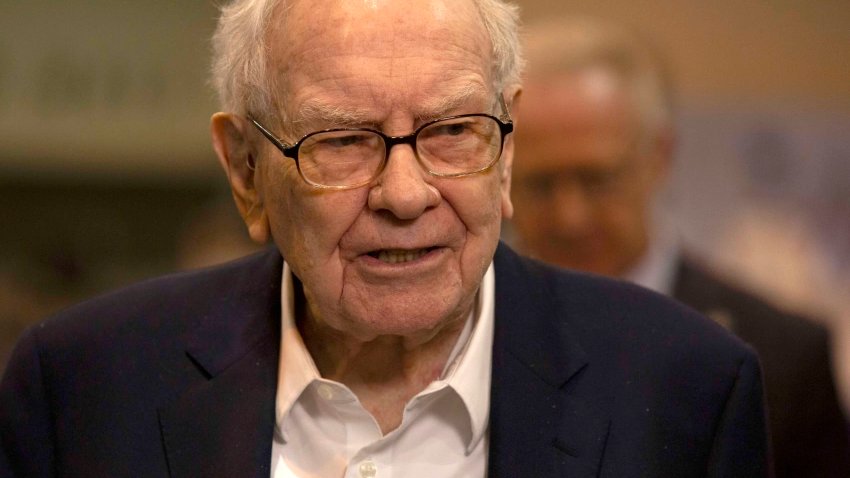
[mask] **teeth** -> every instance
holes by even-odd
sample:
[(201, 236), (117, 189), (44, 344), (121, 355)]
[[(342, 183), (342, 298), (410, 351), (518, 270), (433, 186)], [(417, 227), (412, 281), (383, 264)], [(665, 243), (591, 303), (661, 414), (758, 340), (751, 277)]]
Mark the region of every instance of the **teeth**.
[(427, 253), (427, 249), (419, 249), (415, 250), (381, 250), (378, 254), (377, 258), (383, 262), (392, 264), (412, 261), (421, 257)]

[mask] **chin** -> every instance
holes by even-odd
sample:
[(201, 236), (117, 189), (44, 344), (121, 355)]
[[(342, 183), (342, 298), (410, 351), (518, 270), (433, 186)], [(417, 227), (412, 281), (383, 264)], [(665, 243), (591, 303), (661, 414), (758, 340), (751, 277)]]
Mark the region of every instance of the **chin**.
[(382, 304), (362, 313), (348, 315), (350, 322), (358, 331), (357, 335), (364, 337), (390, 336), (413, 337), (433, 336), (445, 327), (468, 315), (468, 310), (462, 311), (445, 307), (445, 303), (431, 304), (424, 304), (419, 301), (397, 304)]

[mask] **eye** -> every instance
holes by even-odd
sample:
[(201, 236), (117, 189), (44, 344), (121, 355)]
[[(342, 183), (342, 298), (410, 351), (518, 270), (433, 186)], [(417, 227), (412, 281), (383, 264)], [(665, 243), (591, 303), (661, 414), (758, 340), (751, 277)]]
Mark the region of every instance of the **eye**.
[(446, 134), (455, 136), (463, 134), (465, 132), (469, 130), (466, 124), (456, 123), (454, 124), (446, 125), (444, 128)]
[(472, 129), (472, 122), (466, 121), (458, 121), (454, 122), (439, 123), (434, 125), (429, 129), (429, 133), (433, 135), (460, 136), (469, 133)]
[(337, 148), (354, 146), (365, 143), (369, 139), (371, 135), (359, 133), (351, 133), (347, 134), (340, 134), (324, 135), (320, 138), (316, 138), (318, 143), (325, 147), (333, 147)]
[(301, 146), (301, 154), (306, 155), (345, 155), (364, 154), (380, 149), (382, 144), (380, 137), (372, 132), (368, 131), (354, 130), (339, 130), (318, 133), (308, 137)]

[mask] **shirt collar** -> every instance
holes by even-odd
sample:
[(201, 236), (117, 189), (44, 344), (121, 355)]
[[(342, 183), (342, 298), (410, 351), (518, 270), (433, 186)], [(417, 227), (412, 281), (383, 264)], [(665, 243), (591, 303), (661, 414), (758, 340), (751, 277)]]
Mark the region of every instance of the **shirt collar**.
[(647, 250), (634, 267), (623, 276), (624, 279), (665, 295), (671, 295), (675, 277), (679, 246), (678, 248), (677, 235), (670, 225), (657, 222), (652, 229)]
[[(484, 275), (478, 294), (476, 305), (454, 348), (441, 378), (427, 387), (422, 394), (445, 384), (456, 392), (463, 402), (469, 418), (471, 433), (466, 452), (472, 451), (486, 433), (489, 414), (493, 332), (494, 328), (495, 276), (492, 262)], [(302, 339), (295, 323), (294, 306), (294, 290), (291, 269), (284, 260), (281, 293), (281, 339), (276, 406), (276, 424), (280, 426), (291, 408), (306, 388), (315, 380), (322, 380), (319, 372)]]
[(494, 325), (495, 279), (494, 267), (491, 263), (486, 272), (480, 286), (475, 314), (468, 323), (466, 327), (472, 327), (471, 336), (464, 344), (460, 339), (458, 343), (462, 348), (458, 356), (451, 361), (444, 378), (462, 399), (469, 415), (472, 433), (467, 446), (467, 452), (471, 452), (486, 433), (489, 414), (492, 359), (492, 349)]
[(289, 265), (284, 261), (282, 277), (281, 296), (281, 342), (278, 373), (278, 385), (276, 401), (276, 424), (280, 425), (292, 406), (297, 400), (305, 388), (315, 380), (320, 379), (320, 375), (314, 361), (307, 350), (296, 324), (294, 310), (294, 290), (292, 274)]

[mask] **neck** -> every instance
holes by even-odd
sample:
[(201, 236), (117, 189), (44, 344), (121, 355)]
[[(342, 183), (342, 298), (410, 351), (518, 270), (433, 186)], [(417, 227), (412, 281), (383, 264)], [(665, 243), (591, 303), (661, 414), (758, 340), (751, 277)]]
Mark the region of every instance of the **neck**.
[(468, 314), (464, 314), (462, 318), (448, 323), (435, 333), (425, 337), (379, 336), (365, 341), (348, 336), (327, 326), (320, 320), (316, 320), (302, 307), (298, 327), (306, 346), (323, 378), (343, 383), (357, 396), (364, 408), (372, 414), (385, 434), (400, 426), (405, 405), (417, 394), (439, 378), (464, 327)]

